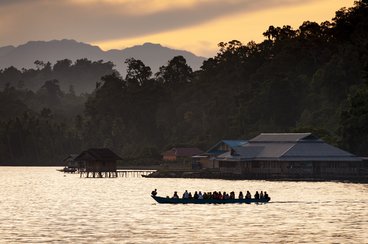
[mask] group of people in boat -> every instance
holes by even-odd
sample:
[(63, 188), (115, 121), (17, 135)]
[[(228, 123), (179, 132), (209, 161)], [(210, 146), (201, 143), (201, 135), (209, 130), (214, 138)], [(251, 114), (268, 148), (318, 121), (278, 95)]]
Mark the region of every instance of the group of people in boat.
[[(185, 190), (185, 191), (182, 195), (182, 199), (214, 199), (218, 200), (229, 199), (236, 199), (235, 194), (235, 192), (233, 191), (229, 193), (225, 192), (225, 191), (221, 193), (221, 191), (207, 192), (195, 191), (194, 194)], [(254, 195), (254, 199), (269, 199), (269, 196), (265, 190), (265, 192), (261, 191), (260, 192), (256, 191)], [(245, 195), (241, 190), (238, 195), (238, 199), (252, 199), (252, 195), (248, 190)], [(180, 198), (176, 190), (171, 198), (175, 199), (179, 199)], [(156, 196), (157, 194), (157, 189), (151, 192), (152, 196)]]

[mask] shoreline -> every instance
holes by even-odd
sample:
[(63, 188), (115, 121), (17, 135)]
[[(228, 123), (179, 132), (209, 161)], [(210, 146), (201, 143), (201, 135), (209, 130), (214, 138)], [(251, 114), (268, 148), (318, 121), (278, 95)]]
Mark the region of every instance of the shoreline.
[[(276, 181), (299, 182), (330, 182), (347, 183), (368, 184), (368, 176), (344, 177), (335, 177), (331, 176), (325, 177), (314, 177), (294, 176), (296, 177), (288, 176), (277, 176), (255, 175), (245, 175), (229, 173), (212, 172), (194, 171), (177, 171), (173, 170), (171, 171), (167, 170), (161, 171), (157, 165), (151, 166), (138, 166), (118, 167), (117, 171), (122, 170), (155, 170), (157, 171), (149, 175), (144, 175), (143, 178), (171, 178), (194, 179), (210, 179), (233, 180), (248, 180), (271, 181)], [(63, 165), (33, 165), (25, 164), (21, 165), (7, 164), (0, 164), (0, 167), (54, 167), (66, 167)]]
[(234, 180), (250, 180), (277, 181), (300, 182), (328, 182), (351, 183), (368, 184), (368, 176), (348, 177), (331, 177), (333, 176), (325, 177), (306, 177), (300, 176), (296, 177), (288, 176), (269, 176), (261, 175), (257, 176), (253, 175), (245, 175), (226, 173), (214, 173), (204, 172), (182, 171), (168, 171), (160, 172), (162, 171), (157, 171), (149, 175), (143, 177), (148, 178), (181, 178), (204, 179), (211, 179)]

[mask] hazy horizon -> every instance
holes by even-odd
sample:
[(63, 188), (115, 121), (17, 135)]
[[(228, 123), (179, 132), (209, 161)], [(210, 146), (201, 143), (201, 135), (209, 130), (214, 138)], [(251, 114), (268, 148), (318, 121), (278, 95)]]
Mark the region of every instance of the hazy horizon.
[(216, 44), (236, 39), (245, 43), (253, 40), (257, 42), (264, 40), (262, 34), (270, 25), (278, 26), (290, 25), (295, 29), (307, 20), (319, 23), (331, 19), (337, 10), (343, 7), (352, 7), (354, 0), (339, 1), (329, 0), (318, 1), (314, 0), (303, 1), (299, 0), (285, 0), (279, 1), (269, 0), (255, 3), (247, 0), (237, 0), (224, 2), (219, 0), (163, 1), (151, 1), (143, 0), (139, 1), (123, 0), (67, 0), (54, 2), (41, 0), (25, 1), (17, 0), (15, 1), (1, 1), (0, 6), (0, 35), (4, 38), (0, 39), (0, 46), (20, 45), (29, 41), (43, 41), (67, 39), (71, 39), (98, 46), (103, 50), (120, 49), (149, 42), (158, 43), (166, 47), (182, 50), (186, 50), (200, 56), (209, 57), (215, 55), (218, 49)]

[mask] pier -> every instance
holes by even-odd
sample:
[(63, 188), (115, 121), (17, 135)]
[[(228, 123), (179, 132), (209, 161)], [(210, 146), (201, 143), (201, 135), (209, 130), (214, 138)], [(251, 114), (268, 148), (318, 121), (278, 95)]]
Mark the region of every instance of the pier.
[(150, 174), (157, 171), (155, 170), (117, 170), (118, 176), (123, 177), (142, 177), (143, 174), (145, 176)]
[(103, 172), (96, 172), (80, 171), (80, 177), (91, 178), (108, 178), (127, 177), (142, 177), (142, 175), (148, 175), (156, 171), (157, 170), (115, 170), (117, 171)]

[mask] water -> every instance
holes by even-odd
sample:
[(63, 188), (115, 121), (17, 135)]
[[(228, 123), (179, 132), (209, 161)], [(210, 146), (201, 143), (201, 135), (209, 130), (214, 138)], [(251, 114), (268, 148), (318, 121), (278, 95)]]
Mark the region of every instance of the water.
[[(368, 184), (358, 184), (327, 182), (288, 182), (212, 180), (202, 179), (160, 179), (138, 178), (88, 179), (76, 175), (59, 173), (53, 168), (0, 167), (0, 185), (1, 189), (0, 206), (0, 243), (7, 243), (221, 243), (275, 243), (280, 242), (317, 243), (368, 243)], [(165, 205), (157, 204), (148, 196), (154, 188), (158, 188), (158, 195), (171, 195), (175, 189), (181, 193), (186, 189), (193, 192), (197, 190), (208, 191), (246, 191), (267, 190), (272, 198), (270, 203), (262, 205), (250, 204), (204, 205)]]

